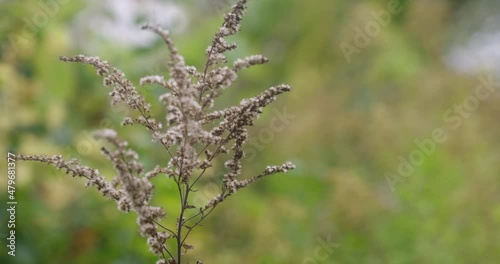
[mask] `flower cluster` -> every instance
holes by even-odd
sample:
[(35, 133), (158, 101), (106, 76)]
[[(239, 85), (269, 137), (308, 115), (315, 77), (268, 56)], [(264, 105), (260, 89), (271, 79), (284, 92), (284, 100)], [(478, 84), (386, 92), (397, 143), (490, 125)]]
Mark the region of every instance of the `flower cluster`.
[[(253, 55), (236, 61), (229, 67), (225, 53), (238, 47), (235, 43), (227, 44), (226, 37), (237, 34), (246, 6), (246, 0), (239, 0), (224, 18), (224, 22), (215, 35), (210, 46), (206, 50), (207, 59), (202, 69), (186, 65), (184, 59), (179, 53), (168, 31), (163, 29), (158, 25), (146, 24), (143, 29), (153, 31), (163, 39), (169, 51), (169, 78), (162, 76), (147, 76), (140, 79), (139, 86), (154, 84), (162, 85), (167, 91), (159, 97), (159, 101), (165, 105), (165, 118), (155, 119), (149, 104), (122, 72), (99, 58), (82, 55), (71, 57), (60, 57), (61, 61), (83, 63), (92, 65), (103, 79), (104, 86), (111, 87), (110, 100), (112, 105), (119, 103), (125, 104), (136, 114), (124, 117), (122, 125), (135, 125), (142, 126), (150, 132), (152, 141), (162, 145), (168, 155), (168, 159), (163, 166), (158, 165), (150, 171), (145, 171), (137, 153), (128, 147), (128, 143), (119, 138), (116, 131), (108, 129), (95, 132), (95, 137), (108, 143), (100, 151), (114, 166), (116, 175), (112, 181), (108, 181), (96, 170), (80, 165), (77, 160), (64, 161), (60, 156), (30, 156), (20, 155), (17, 159), (44, 162), (65, 170), (69, 174), (87, 179), (87, 185), (96, 187), (101, 194), (115, 201), (121, 211), (136, 211), (140, 234), (146, 238), (152, 252), (159, 257), (158, 263), (181, 263), (182, 255), (193, 246), (186, 243), (186, 239), (190, 232), (220, 203), (240, 189), (268, 175), (287, 171), (296, 168), (290, 161), (278, 166), (267, 166), (260, 175), (245, 179), (238, 179), (242, 172), (242, 161), (245, 156), (244, 146), (247, 142), (248, 134), (247, 127), (252, 126), (254, 121), (277, 96), (292, 89), (289, 85), (283, 84), (272, 87), (254, 97), (241, 100), (240, 104), (221, 110), (214, 110), (215, 99), (237, 79), (238, 72), (243, 69), (266, 63), (268, 59), (261, 55)], [(154, 186), (150, 180), (161, 173), (176, 182), (179, 194), (181, 207), (175, 228), (165, 228), (158, 222), (167, 215), (162, 207), (151, 206)], [(198, 208), (190, 204), (189, 194), (194, 191), (195, 184), (210, 169), (215, 158), (223, 159), (227, 170), (223, 176), (221, 192), (205, 205)], [(166, 247), (166, 241), (172, 238), (176, 240), (176, 252)]]

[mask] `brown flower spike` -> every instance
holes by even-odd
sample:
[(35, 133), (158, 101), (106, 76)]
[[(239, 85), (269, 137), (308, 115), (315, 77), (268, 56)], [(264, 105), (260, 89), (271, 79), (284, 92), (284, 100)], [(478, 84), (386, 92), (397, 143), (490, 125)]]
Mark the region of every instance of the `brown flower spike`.
[[(65, 170), (67, 174), (87, 179), (87, 186), (93, 186), (104, 196), (115, 201), (119, 210), (125, 212), (136, 211), (140, 234), (146, 238), (151, 252), (158, 256), (158, 263), (182, 263), (183, 254), (194, 247), (186, 243), (186, 239), (192, 230), (213, 211), (215, 207), (237, 191), (266, 176), (296, 168), (290, 161), (278, 166), (267, 166), (259, 175), (246, 179), (238, 179), (242, 169), (241, 161), (245, 156), (244, 147), (248, 137), (247, 129), (262, 112), (264, 108), (274, 101), (278, 95), (291, 90), (289, 85), (283, 84), (272, 87), (255, 97), (242, 100), (239, 105), (220, 110), (213, 110), (215, 99), (238, 78), (238, 71), (252, 66), (267, 63), (268, 59), (261, 55), (253, 55), (236, 61), (229, 67), (225, 52), (235, 49), (238, 45), (227, 43), (225, 38), (238, 33), (247, 0), (239, 0), (224, 17), (224, 22), (215, 35), (210, 46), (206, 50), (207, 60), (202, 70), (186, 65), (184, 59), (178, 52), (168, 32), (157, 25), (146, 24), (143, 28), (154, 32), (163, 38), (170, 53), (169, 64), (170, 79), (160, 76), (147, 76), (140, 79), (139, 85), (158, 84), (166, 88), (167, 92), (160, 96), (159, 101), (165, 105), (166, 115), (163, 121), (154, 118), (149, 104), (122, 72), (99, 58), (80, 55), (73, 57), (61, 57), (60, 61), (85, 63), (92, 65), (103, 79), (104, 85), (111, 88), (110, 96), (112, 105), (124, 102), (137, 116), (124, 117), (121, 125), (139, 125), (150, 131), (152, 140), (163, 146), (169, 159), (165, 166), (158, 165), (150, 171), (145, 171), (137, 153), (128, 147), (128, 143), (120, 139), (114, 130), (106, 129), (96, 132), (95, 137), (107, 141), (112, 148), (102, 147), (101, 152), (113, 165), (118, 175), (110, 182), (96, 170), (82, 165), (75, 159), (64, 161), (61, 156), (18, 155), (16, 159), (43, 162)], [(154, 187), (150, 180), (160, 174), (165, 174), (176, 183), (180, 199), (181, 209), (178, 213), (176, 226), (172, 228), (165, 227), (158, 222), (167, 215), (163, 208), (150, 205)], [(224, 164), (227, 170), (223, 177), (221, 192), (203, 206), (196, 208), (189, 203), (189, 197), (199, 179), (212, 167), (212, 163), (216, 156), (226, 160)], [(176, 250), (167, 248), (166, 243), (167, 239), (175, 239)], [(188, 214), (188, 210), (196, 210)]]

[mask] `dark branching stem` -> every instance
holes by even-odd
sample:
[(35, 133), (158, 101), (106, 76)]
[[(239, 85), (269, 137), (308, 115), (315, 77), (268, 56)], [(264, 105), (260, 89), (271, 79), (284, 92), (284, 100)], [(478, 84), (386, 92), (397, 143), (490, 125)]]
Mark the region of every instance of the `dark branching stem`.
[[(252, 126), (253, 122), (261, 113), (263, 108), (275, 100), (276, 96), (291, 89), (288, 85), (275, 86), (252, 98), (245, 99), (238, 105), (218, 111), (213, 111), (215, 99), (237, 79), (237, 74), (241, 69), (267, 62), (267, 58), (261, 55), (255, 55), (235, 60), (232, 67), (228, 66), (225, 52), (236, 48), (236, 44), (228, 44), (225, 38), (238, 33), (247, 0), (238, 0), (230, 12), (225, 15), (223, 24), (217, 31), (206, 54), (207, 59), (201, 72), (194, 67), (186, 66), (183, 58), (179, 53), (168, 33), (158, 25), (146, 25), (142, 28), (154, 31), (163, 38), (170, 52), (170, 78), (167, 82), (164, 76), (146, 76), (140, 80), (140, 85), (153, 83), (162, 85), (170, 91), (160, 96), (160, 100), (167, 105), (166, 128), (162, 130), (162, 124), (153, 118), (149, 104), (122, 72), (99, 58), (80, 55), (73, 57), (60, 57), (62, 61), (83, 63), (93, 65), (98, 75), (104, 77), (104, 85), (113, 89), (111, 93), (111, 104), (126, 103), (133, 111), (138, 110), (137, 118), (125, 117), (123, 125), (135, 124), (142, 125), (151, 133), (154, 142), (160, 142), (168, 154), (169, 161), (166, 166), (157, 166), (151, 171), (143, 173), (144, 165), (139, 162), (137, 153), (127, 147), (127, 142), (119, 139), (116, 132), (111, 129), (105, 129), (96, 133), (97, 138), (105, 139), (114, 145), (115, 150), (102, 149), (102, 153), (114, 164), (115, 170), (119, 173), (111, 183), (96, 170), (82, 165), (75, 159), (67, 161), (59, 155), (50, 156), (19, 155), (19, 160), (28, 160), (46, 163), (65, 170), (67, 174), (87, 179), (87, 186), (93, 186), (104, 196), (116, 202), (120, 211), (127, 212), (134, 211), (138, 214), (137, 221), (141, 235), (146, 238), (151, 251), (159, 258), (157, 264), (182, 264), (183, 252), (193, 248), (186, 243), (191, 232), (207, 218), (220, 203), (240, 189), (265, 176), (294, 169), (294, 165), (290, 161), (278, 166), (267, 166), (263, 173), (248, 179), (238, 180), (236, 176), (241, 175), (241, 161), (244, 156), (243, 146), (248, 138), (246, 126)], [(220, 193), (194, 214), (187, 210), (195, 208), (189, 202), (196, 186), (211, 166), (214, 159), (230, 151), (234, 152), (224, 164), (228, 171), (223, 177)], [(179, 196), (180, 208), (175, 227), (167, 228), (159, 220), (166, 216), (166, 212), (160, 207), (150, 205), (153, 195), (153, 184), (150, 179), (159, 174), (165, 174), (175, 181)], [(168, 249), (166, 243), (169, 238), (175, 239), (177, 249)], [(215, 127), (211, 127), (214, 121), (220, 122)], [(197, 175), (193, 175), (194, 171), (201, 172)], [(205, 160), (200, 156), (206, 154)], [(203, 148), (199, 153), (197, 148)]]
[(214, 45), (212, 45), (210, 49), (208, 54), (208, 58), (205, 64), (204, 70), (203, 73), (203, 77), (202, 82), (203, 84), (199, 93), (199, 97), (198, 102), (201, 102), (206, 84), (206, 77), (209, 66), (210, 60), (210, 58), (212, 55), (214, 47)]

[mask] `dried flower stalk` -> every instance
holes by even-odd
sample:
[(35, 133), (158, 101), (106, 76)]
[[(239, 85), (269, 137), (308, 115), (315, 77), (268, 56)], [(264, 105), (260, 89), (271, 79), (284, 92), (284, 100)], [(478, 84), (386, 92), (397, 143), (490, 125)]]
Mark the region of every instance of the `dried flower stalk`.
[[(107, 141), (113, 148), (102, 147), (101, 152), (113, 165), (118, 175), (110, 182), (96, 170), (82, 165), (75, 159), (64, 161), (61, 156), (17, 155), (18, 160), (38, 161), (52, 165), (59, 169), (65, 169), (67, 174), (87, 179), (87, 186), (93, 186), (104, 196), (115, 201), (120, 211), (128, 212), (132, 211), (136, 212), (140, 234), (145, 237), (152, 253), (158, 256), (158, 263), (181, 263), (183, 254), (194, 247), (186, 243), (187, 235), (213, 211), (215, 207), (240, 189), (268, 175), (287, 171), (296, 168), (290, 161), (278, 166), (268, 166), (258, 175), (248, 179), (238, 179), (242, 169), (241, 161), (245, 156), (244, 147), (248, 137), (247, 129), (262, 112), (265, 107), (275, 100), (278, 95), (291, 90), (291, 86), (284, 84), (275, 86), (252, 98), (242, 100), (239, 105), (220, 110), (213, 110), (215, 99), (236, 80), (238, 72), (245, 68), (266, 63), (268, 59), (261, 55), (254, 55), (234, 61), (233, 66), (228, 66), (226, 52), (236, 48), (236, 44), (227, 44), (225, 37), (237, 34), (246, 6), (246, 0), (239, 0), (224, 17), (224, 22), (215, 35), (210, 46), (206, 50), (207, 60), (201, 71), (192, 66), (187, 66), (183, 57), (179, 54), (169, 33), (158, 25), (146, 24), (143, 29), (153, 31), (163, 38), (169, 51), (169, 67), (170, 77), (167, 81), (164, 76), (147, 76), (140, 79), (139, 85), (158, 84), (166, 88), (167, 92), (161, 95), (159, 99), (165, 106), (166, 116), (163, 122), (153, 118), (150, 105), (121, 71), (98, 58), (81, 55), (59, 58), (65, 62), (78, 62), (92, 65), (103, 79), (104, 86), (110, 87), (111, 104), (124, 103), (136, 113), (136, 117), (128, 116), (123, 119), (122, 125), (139, 125), (151, 132), (152, 140), (163, 146), (169, 158), (165, 166), (158, 165), (150, 171), (145, 171), (137, 153), (128, 147), (128, 143), (120, 139), (115, 131), (108, 129), (95, 132), (95, 137)], [(175, 228), (165, 227), (158, 222), (167, 215), (163, 208), (151, 205), (154, 185), (149, 181), (160, 173), (175, 181), (179, 194), (181, 207)], [(220, 193), (202, 207), (196, 208), (189, 203), (189, 197), (199, 179), (212, 167), (212, 162), (217, 157), (224, 158), (227, 171), (224, 175)], [(167, 248), (165, 243), (169, 239), (175, 239), (177, 247), (175, 251)], [(198, 211), (187, 216), (187, 211), (194, 209)], [(197, 176), (194, 171), (201, 171)]]

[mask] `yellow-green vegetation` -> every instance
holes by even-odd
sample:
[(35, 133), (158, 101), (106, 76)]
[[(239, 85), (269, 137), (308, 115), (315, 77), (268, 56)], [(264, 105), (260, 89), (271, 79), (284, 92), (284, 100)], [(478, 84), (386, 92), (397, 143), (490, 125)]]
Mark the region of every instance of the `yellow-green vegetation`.
[[(371, 13), (386, 9), (388, 1), (325, 0), (308, 2), (296, 0), (251, 1), (239, 35), (232, 38), (240, 45), (231, 58), (260, 53), (270, 58), (271, 63), (241, 72), (235, 87), (220, 98), (221, 108), (283, 81), (295, 89), (266, 110), (250, 132), (250, 146), (256, 157), (243, 164), (245, 177), (256, 175), (266, 164), (278, 164), (285, 158), (293, 161), (298, 167), (289, 173), (267, 178), (222, 204), (190, 238), (196, 247), (185, 260), (194, 264), (198, 258), (208, 263), (498, 263), (500, 259), (500, 162), (500, 109), (498, 85), (469, 112), (459, 107), (478, 91), (482, 78), (500, 80), (489, 72), (466, 76), (450, 70), (443, 62), (444, 51), (450, 44), (454, 13), (462, 1), (400, 1), (403, 10), (391, 16), (391, 21), (348, 61), (340, 47), (343, 42), (353, 44), (357, 28), (363, 29), (373, 18)], [(87, 3), (83, 1), (61, 1), (60, 10), (30, 37), (12, 45), (13, 37), (22, 35), (26, 19), (40, 10), (40, 0), (0, 1), (0, 96), (2, 111), (0, 118), (0, 153), (6, 157), (8, 151), (27, 154), (61, 154), (66, 157), (78, 157), (82, 163), (99, 169), (102, 174), (113, 177), (115, 172), (99, 153), (99, 144), (89, 140), (92, 131), (112, 126), (133, 145), (148, 168), (167, 160), (163, 150), (151, 142), (148, 134), (139, 128), (119, 126), (122, 115), (108, 105), (107, 90), (91, 68), (58, 62), (59, 55), (80, 54), (85, 42), (100, 43), (92, 54), (104, 58), (123, 71), (133, 82), (148, 74), (167, 74), (165, 63), (168, 54), (160, 41), (147, 47), (132, 48), (82, 32), (77, 39), (71, 23)], [(1, 182), (0, 263), (155, 263), (137, 229), (134, 215), (120, 213), (113, 202), (102, 198), (93, 188), (83, 189), (84, 180), (69, 177), (62, 172), (41, 164), (17, 162), (16, 258), (5, 251), (7, 183), (3, 176)], [(188, 64), (200, 66), (205, 59), (203, 51), (220, 24), (222, 12), (204, 11), (197, 1), (186, 1), (188, 27), (172, 36)], [(178, 195), (174, 183), (157, 177), (154, 203), (178, 210)], [(424, 152), (417, 143), (433, 138), (435, 129), (442, 129), (445, 139), (438, 143), (414, 166), (403, 176), (397, 171), (418, 151)], [(157, 100), (161, 87), (148, 87), (143, 92), (149, 101)], [(207, 188), (197, 191), (211, 198), (210, 179), (205, 179)], [(322, 244), (335, 243), (335, 247), (321, 249)]]

